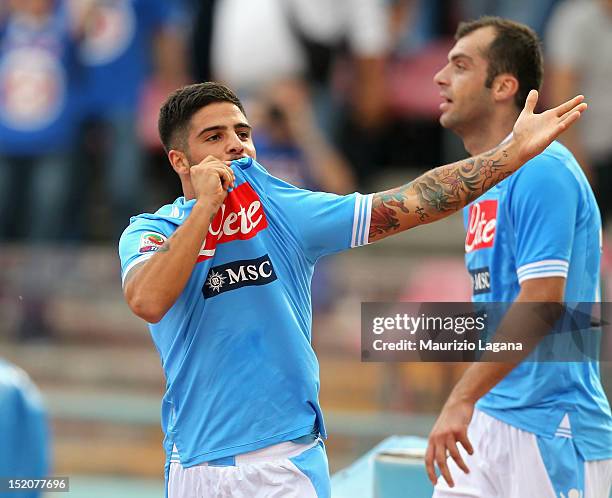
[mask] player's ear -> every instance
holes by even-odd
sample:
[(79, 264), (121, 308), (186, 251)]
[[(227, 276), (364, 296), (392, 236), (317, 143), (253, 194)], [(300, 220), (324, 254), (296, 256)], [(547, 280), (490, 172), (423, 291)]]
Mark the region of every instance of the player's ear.
[(175, 149), (171, 149), (168, 153), (168, 157), (173, 169), (176, 173), (180, 175), (184, 175), (188, 173), (190, 168), (190, 165), (184, 152)]
[(492, 86), (492, 93), (496, 101), (502, 101), (510, 99), (514, 99), (515, 94), (519, 91), (519, 83), (517, 79), (514, 75), (507, 73), (502, 73), (495, 77)]

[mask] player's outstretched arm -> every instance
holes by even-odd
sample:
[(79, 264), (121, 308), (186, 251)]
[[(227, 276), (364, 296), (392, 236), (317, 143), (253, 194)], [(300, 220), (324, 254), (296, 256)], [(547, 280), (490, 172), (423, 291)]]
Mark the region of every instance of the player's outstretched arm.
[(427, 172), (408, 184), (386, 191), (374, 194), (372, 205), (369, 239), (372, 242), (419, 225), (430, 223), (445, 217), (464, 207), (495, 185), (510, 175), (526, 162), (540, 153), (556, 138), (576, 121), (587, 108), (583, 95), (579, 95), (559, 106), (539, 114), (533, 113), (539, 96), (536, 90), (531, 90), (524, 108), (514, 125), (512, 138), (493, 149), (468, 159), (436, 168)]

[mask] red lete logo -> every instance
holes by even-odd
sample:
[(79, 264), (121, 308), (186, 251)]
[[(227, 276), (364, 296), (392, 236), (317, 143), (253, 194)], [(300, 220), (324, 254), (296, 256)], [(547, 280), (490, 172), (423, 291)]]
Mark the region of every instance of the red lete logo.
[(215, 216), (212, 222), (197, 261), (200, 262), (213, 257), (215, 253), (217, 245), (235, 240), (246, 240), (252, 238), (260, 231), (268, 226), (267, 219), (258, 195), (248, 183), (244, 183), (228, 193), (224, 203)]
[(496, 229), (496, 224), (498, 200), (485, 200), (483, 201), (474, 203), (470, 206), (469, 211), (467, 233), (465, 243), (465, 249), (466, 253), (493, 246)]

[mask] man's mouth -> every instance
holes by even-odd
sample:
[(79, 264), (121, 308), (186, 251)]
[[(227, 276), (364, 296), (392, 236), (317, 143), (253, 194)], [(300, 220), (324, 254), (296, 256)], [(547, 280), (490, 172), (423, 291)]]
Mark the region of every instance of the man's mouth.
[(439, 107), (441, 111), (445, 111), (453, 102), (452, 99), (449, 98), (444, 95), (441, 95), (442, 99), (442, 101), (439, 106)]

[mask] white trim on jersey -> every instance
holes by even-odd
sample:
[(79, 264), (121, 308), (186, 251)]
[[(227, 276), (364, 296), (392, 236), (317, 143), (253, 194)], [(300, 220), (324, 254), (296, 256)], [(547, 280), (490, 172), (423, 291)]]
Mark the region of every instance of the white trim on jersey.
[(519, 284), (526, 280), (547, 277), (560, 277), (567, 278), (569, 267), (569, 262), (562, 260), (558, 260), (550, 259), (526, 264), (518, 268), (516, 272), (517, 274)]
[(360, 194), (357, 194), (355, 205), (353, 228), (351, 243), (351, 247), (356, 247), (368, 244), (371, 215), (373, 194), (364, 195)]
[(561, 437), (572, 438), (572, 433), (571, 426), (568, 414), (566, 413), (563, 418), (556, 430), (555, 437)]
[(129, 264), (128, 265), (123, 273), (122, 280), (122, 287), (124, 286), (126, 277), (132, 268), (138, 264), (149, 259), (150, 258), (156, 253), (154, 252), (149, 252), (151, 253), (144, 254), (140, 256), (135, 259)]

